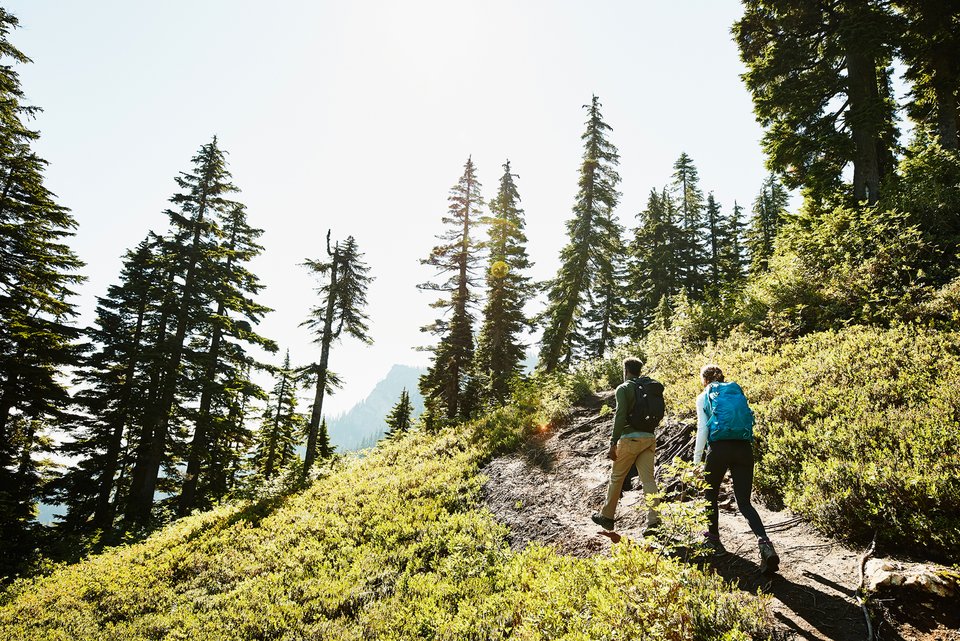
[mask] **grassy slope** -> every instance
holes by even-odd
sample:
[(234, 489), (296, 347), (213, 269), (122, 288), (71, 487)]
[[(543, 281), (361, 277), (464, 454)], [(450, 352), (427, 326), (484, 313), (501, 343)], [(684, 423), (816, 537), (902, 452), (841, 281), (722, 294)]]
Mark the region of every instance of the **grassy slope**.
[[(479, 461), (485, 456), (482, 447), (468, 444), (463, 434), (413, 435), (380, 448), (364, 459), (352, 458), (304, 493), (269, 504), (226, 507), (180, 520), (143, 543), (112, 550), (42, 578), (17, 585), (0, 608), (0, 639), (391, 639), (608, 638), (614, 628), (620, 638), (747, 638), (747, 632), (764, 630), (764, 602), (727, 589), (717, 577), (665, 560), (632, 544), (620, 545), (612, 558), (571, 559), (537, 546), (515, 555), (504, 542), (504, 531), (480, 505)], [(533, 414), (513, 408), (490, 417), (480, 428), (504, 436), (520, 417), (534, 421)]]
[(640, 347), (667, 388), (669, 410), (694, 418), (694, 397), (699, 393), (698, 368), (707, 362), (717, 362), (732, 380), (741, 382), (757, 414), (757, 471), (755, 488), (768, 497), (786, 503), (825, 531), (853, 541), (869, 541), (875, 534), (885, 553), (911, 552), (945, 562), (960, 556), (960, 334), (905, 327), (886, 329), (854, 327), (842, 331), (812, 334), (794, 343), (778, 344), (738, 335), (708, 346), (686, 346), (676, 335), (655, 334)]

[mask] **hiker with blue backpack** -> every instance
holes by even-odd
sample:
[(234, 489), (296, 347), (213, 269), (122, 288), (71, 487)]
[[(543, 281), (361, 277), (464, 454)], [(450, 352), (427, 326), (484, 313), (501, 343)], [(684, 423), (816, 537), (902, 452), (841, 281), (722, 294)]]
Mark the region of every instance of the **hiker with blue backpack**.
[[(630, 469), (635, 467), (641, 480), (646, 500), (658, 492), (654, 474), (656, 443), (655, 429), (664, 416), (663, 385), (654, 379), (640, 376), (643, 364), (638, 358), (630, 357), (623, 360), (624, 374), (624, 383), (618, 386), (615, 394), (616, 402), (612, 436), (607, 458), (613, 461), (606, 501), (600, 511), (591, 516), (592, 521), (607, 530), (614, 530), (616, 512), (624, 482)], [(650, 499), (648, 505), (645, 535), (654, 533), (661, 520), (655, 508), (656, 502)]]
[(705, 493), (709, 504), (709, 530), (705, 534), (705, 543), (717, 554), (726, 553), (719, 536), (718, 513), (719, 490), (726, 472), (730, 470), (737, 507), (758, 539), (761, 573), (775, 573), (779, 566), (779, 557), (768, 537), (760, 517), (751, 502), (754, 463), (752, 447), (754, 416), (741, 387), (735, 382), (725, 382), (722, 370), (717, 365), (705, 365), (699, 373), (704, 390), (696, 399), (698, 426), (693, 463), (699, 465), (706, 445), (710, 444), (704, 467), (704, 476), (707, 486)]

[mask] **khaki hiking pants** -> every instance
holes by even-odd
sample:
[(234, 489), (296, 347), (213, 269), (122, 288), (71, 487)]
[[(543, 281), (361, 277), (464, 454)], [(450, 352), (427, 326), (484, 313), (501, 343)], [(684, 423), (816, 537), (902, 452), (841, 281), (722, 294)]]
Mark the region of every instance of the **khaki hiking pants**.
[[(655, 480), (654, 471), (656, 437), (645, 437), (643, 438), (621, 438), (617, 444), (617, 458), (614, 462), (608, 487), (606, 502), (601, 510), (601, 514), (605, 517), (614, 519), (624, 480), (631, 466), (635, 465), (642, 483), (645, 498), (659, 491)], [(654, 508), (655, 503), (650, 506), (647, 512), (647, 527), (658, 524), (660, 520), (659, 516)]]

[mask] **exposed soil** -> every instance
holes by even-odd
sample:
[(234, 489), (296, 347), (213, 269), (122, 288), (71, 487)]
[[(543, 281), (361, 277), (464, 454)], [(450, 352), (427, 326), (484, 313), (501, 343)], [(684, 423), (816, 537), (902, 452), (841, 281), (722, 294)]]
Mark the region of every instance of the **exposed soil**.
[[(486, 505), (510, 530), (510, 543), (516, 550), (533, 541), (554, 545), (560, 552), (579, 557), (609, 553), (613, 539), (590, 520), (590, 514), (599, 509), (605, 497), (611, 463), (606, 458), (613, 415), (600, 409), (613, 403), (611, 391), (575, 409), (567, 425), (534, 437), (521, 452), (491, 461), (482, 472), (490, 479), (485, 486)], [(779, 574), (769, 576), (760, 573), (756, 539), (737, 510), (729, 485), (721, 495), (720, 514), (721, 538), (729, 554), (706, 562), (725, 578), (749, 593), (760, 591), (772, 595), (772, 611), (781, 637), (791, 639), (865, 640), (867, 636), (865, 619), (857, 600), (860, 553), (824, 536), (787, 510), (773, 511), (754, 503), (781, 558)], [(922, 598), (912, 603), (898, 595), (896, 599), (877, 601), (881, 617), (873, 621), (876, 636), (883, 640), (960, 641), (956, 616), (943, 602), (932, 608), (920, 605)], [(693, 451), (694, 425), (667, 418), (658, 435), (657, 467), (677, 455), (690, 460)], [(616, 534), (639, 541), (645, 525), (642, 490), (627, 490), (618, 508)]]

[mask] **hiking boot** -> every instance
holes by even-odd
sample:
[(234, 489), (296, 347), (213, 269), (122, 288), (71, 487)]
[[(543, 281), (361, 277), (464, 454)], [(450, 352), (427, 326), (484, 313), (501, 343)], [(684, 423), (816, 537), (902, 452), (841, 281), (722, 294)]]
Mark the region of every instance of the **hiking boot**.
[(603, 516), (600, 512), (592, 514), (591, 518), (594, 523), (602, 527), (607, 530), (614, 530), (614, 519)]
[(778, 571), (780, 559), (771, 542), (767, 539), (760, 539), (758, 544), (761, 561), (760, 562), (760, 572), (766, 574), (772, 574)]
[(727, 552), (719, 538), (707, 533), (705, 533), (703, 537), (703, 544), (708, 551), (709, 554), (715, 557), (725, 556)]

